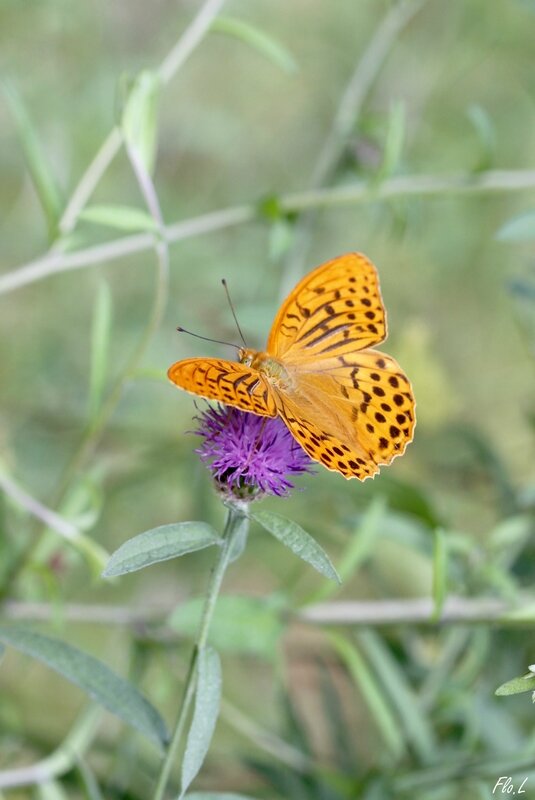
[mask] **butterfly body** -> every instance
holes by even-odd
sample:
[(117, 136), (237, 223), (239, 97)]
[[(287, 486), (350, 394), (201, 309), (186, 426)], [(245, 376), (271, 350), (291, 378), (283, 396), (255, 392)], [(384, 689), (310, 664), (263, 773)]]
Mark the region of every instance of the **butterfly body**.
[(267, 378), (280, 383), (281, 387), (289, 387), (291, 378), (288, 371), (282, 362), (274, 358), (265, 352), (257, 351), (247, 348), (241, 348), (238, 352), (238, 359), (239, 363), (249, 366), (266, 376)]
[(303, 278), (282, 305), (271, 328), (266, 351), (240, 348), (237, 362), (206, 358), (187, 359), (173, 364), (167, 373), (171, 381), (187, 391), (263, 416), (280, 416), (295, 438), (312, 458), (347, 478), (355, 477), (362, 480), (377, 473), (379, 467), (403, 452), (412, 435), (415, 422), (412, 390), (409, 381), (393, 358), (370, 347), (386, 338), (386, 320), (375, 267), (364, 255), (350, 253), (325, 263)]

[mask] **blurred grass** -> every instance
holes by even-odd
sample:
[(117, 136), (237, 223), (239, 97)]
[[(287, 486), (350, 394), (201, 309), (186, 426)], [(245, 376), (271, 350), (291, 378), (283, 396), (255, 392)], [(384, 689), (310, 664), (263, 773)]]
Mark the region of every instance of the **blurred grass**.
[[(486, 196), (412, 197), (327, 209), (318, 216), (309, 250), (308, 267), (349, 249), (363, 250), (378, 264), (389, 320), (387, 351), (398, 358), (413, 382), (418, 405), (416, 437), (408, 452), (372, 483), (358, 485), (321, 470), (287, 501), (266, 503), (315, 533), (337, 562), (371, 500), (387, 501), (390, 507), (371, 548), (341, 591), (344, 597), (390, 597), (429, 594), (432, 576), (431, 535), (437, 523), (474, 541), (451, 586), (455, 592), (490, 592), (483, 567), (489, 531), (515, 513), (531, 514), (520, 498), (533, 496), (533, 340), (517, 311), (518, 289), (534, 276), (531, 242), (496, 241), (495, 234), (511, 217), (533, 208), (532, 192)], [(307, 187), (348, 77), (391, 3), (338, 1), (336, 9), (318, 0), (294, 3), (233, 0), (224, 12), (267, 34), (295, 59), (297, 70), (290, 74), (243, 42), (221, 33), (210, 35), (161, 96), (158, 158), (154, 178), (166, 222)], [(335, 177), (336, 184), (372, 177), (392, 143), (388, 130), (396, 108), (404, 111), (403, 147), (393, 168), (398, 174), (454, 173), (478, 170), (483, 156), (491, 168), (528, 168), (535, 163), (533, 49), (535, 14), (529, 4), (510, 0), (463, 2), (427, 3), (398, 39), (373, 88)], [(87, 421), (88, 406), (117, 378), (146, 325), (154, 287), (154, 254), (148, 253), (58, 276), (0, 298), (1, 451), (14, 476), (35, 496), (48, 503)], [(168, 1), (73, 5), (62, 0), (20, 3), (9, 0), (0, 7), (3, 36), (0, 70), (23, 99), (61, 192), (67, 198), (120, 113), (119, 76), (157, 65), (199, 6)], [(104, 499), (91, 533), (109, 551), (134, 534), (170, 521), (200, 518), (220, 526), (222, 512), (193, 453), (192, 402), (159, 379), (130, 380), (96, 450), (83, 467)], [(176, 336), (176, 324), (219, 339), (237, 336), (218, 279), (226, 277), (250, 345), (262, 347), (277, 306), (286, 260), (271, 243), (272, 227), (267, 221), (187, 240), (171, 249), (171, 281), (166, 314), (141, 366), (162, 376), (170, 362), (197, 353), (226, 354), (223, 348)], [(523, 742), (531, 742), (531, 708), (517, 698), (490, 700), (495, 685), (524, 672), (531, 657), (524, 633), (494, 630), (486, 644), (470, 636), (462, 661), (442, 685), (431, 713), (441, 755), (504, 755), (506, 735), (491, 740), (468, 706), (473, 695)], [(61, 625), (61, 605), (66, 601), (169, 605), (202, 593), (211, 561), (203, 553), (105, 587), (93, 582), (79, 556), (44, 543), (39, 567), (27, 571), (16, 589), (19, 597), (57, 602), (61, 635), (87, 646), (110, 663), (128, 663), (128, 636)], [(27, 171), (16, 126), (4, 101), (0, 103), (0, 227), (3, 272), (46, 252), (48, 227)], [(52, 747), (72, 718), (55, 714), (58, 695), (77, 705), (71, 691), (32, 664), (28, 680), (20, 681), (20, 660), (10, 653), (0, 674), (1, 722), (10, 736), (28, 737), (37, 753)], [(295, 602), (318, 591), (318, 582), (259, 533), (232, 574), (233, 592), (262, 595), (279, 589)], [(384, 640), (417, 687), (446, 657), (448, 631), (391, 631)], [(91, 201), (144, 207), (125, 155), (118, 156)], [(91, 378), (91, 331), (104, 280), (114, 300), (105, 372)], [(151, 645), (148, 672), (153, 695), (166, 707), (176, 689), (167, 671), (181, 672), (181, 659)], [(6, 561), (37, 533), (35, 524), (6, 504), (1, 509), (0, 545)], [(227, 688), (237, 705), (263, 715), (262, 691), (239, 695), (248, 668), (231, 659)], [(505, 567), (512, 581), (529, 588), (535, 554), (528, 540), (520, 558)], [(215, 753), (243, 753), (245, 744), (224, 728)], [(107, 234), (86, 222), (78, 228), (85, 243), (97, 242)], [(480, 109), (494, 143), (492, 149), (473, 119), (473, 107)], [(534, 300), (520, 290), (524, 318), (533, 321)], [(375, 761), (353, 728), (364, 766)], [(298, 698), (311, 689), (291, 679), (286, 688)], [(268, 723), (275, 726), (283, 717), (270, 706)], [(481, 648), (483, 654), (471, 672), (466, 663)], [(259, 686), (274, 686), (258, 667)]]

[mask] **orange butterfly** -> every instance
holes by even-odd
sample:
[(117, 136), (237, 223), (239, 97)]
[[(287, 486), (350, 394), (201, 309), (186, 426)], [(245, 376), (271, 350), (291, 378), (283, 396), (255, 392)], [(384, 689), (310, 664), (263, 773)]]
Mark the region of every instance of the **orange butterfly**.
[(363, 254), (349, 253), (322, 264), (303, 278), (284, 301), (271, 328), (265, 353), (241, 347), (237, 362), (211, 358), (194, 358), (175, 362), (168, 371), (169, 380), (184, 390), (259, 415), (273, 417), (279, 415), (295, 438), (311, 458), (349, 478), (365, 479), (376, 474), (380, 464), (387, 464), (403, 452), (413, 435), (415, 403), (409, 381), (393, 358), (370, 348), (386, 339), (386, 321), (376, 269)]

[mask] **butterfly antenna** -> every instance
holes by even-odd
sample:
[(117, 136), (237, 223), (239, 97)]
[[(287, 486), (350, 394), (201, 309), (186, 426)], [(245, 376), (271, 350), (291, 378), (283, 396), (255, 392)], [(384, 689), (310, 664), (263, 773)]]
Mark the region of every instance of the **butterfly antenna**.
[(182, 332), (193, 336), (196, 338), (210, 342), (230, 346), (240, 350), (241, 346), (232, 343), (203, 336), (193, 332), (187, 330), (180, 326), (175, 329), (179, 332)]
[(242, 340), (244, 346), (247, 347), (247, 344), (238, 321), (236, 313), (231, 299), (229, 290), (227, 284), (226, 279), (222, 279), (222, 284), (224, 288), (230, 308), (240, 336)]

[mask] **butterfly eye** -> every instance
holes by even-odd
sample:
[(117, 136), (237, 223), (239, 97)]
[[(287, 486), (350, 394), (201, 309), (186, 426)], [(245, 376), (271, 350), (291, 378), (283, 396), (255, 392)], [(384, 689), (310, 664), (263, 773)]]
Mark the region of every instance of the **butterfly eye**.
[(248, 352), (241, 351), (239, 355), (239, 362), (244, 365), (247, 366), (252, 366), (253, 356), (251, 353), (246, 353)]

